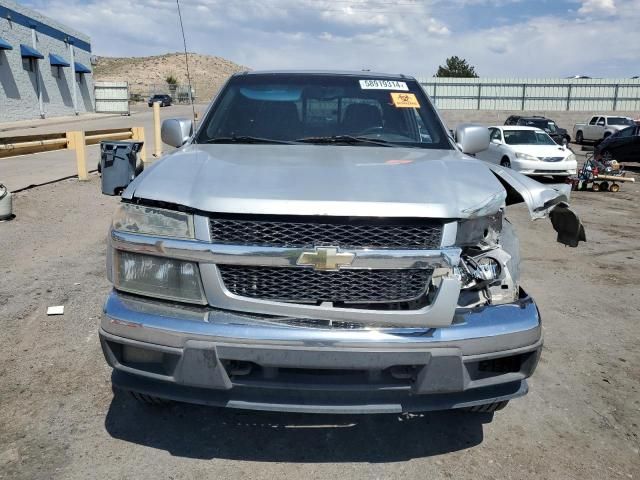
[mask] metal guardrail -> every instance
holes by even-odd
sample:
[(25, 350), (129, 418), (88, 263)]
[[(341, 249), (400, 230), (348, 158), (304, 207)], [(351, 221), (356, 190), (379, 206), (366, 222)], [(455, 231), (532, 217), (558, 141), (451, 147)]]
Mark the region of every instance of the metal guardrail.
[[(478, 110), (482, 109), (483, 101), (510, 101), (518, 104), (520, 110), (534, 110), (539, 107), (533, 106), (526, 108), (528, 102), (562, 102), (563, 110), (571, 111), (573, 102), (587, 102), (600, 103), (595, 109), (602, 109), (602, 103), (610, 103), (610, 111), (617, 111), (620, 104), (624, 102), (634, 102), (634, 106), (627, 110), (635, 110), (640, 108), (640, 83), (593, 83), (589, 82), (561, 83), (546, 83), (458, 82), (437, 82), (421, 81), (420, 83), (426, 88), (436, 105), (440, 107), (439, 101), (448, 100), (474, 101)], [(499, 95), (482, 93), (489, 89), (520, 90), (519, 95)], [(564, 89), (565, 91), (550, 95), (530, 95), (529, 92), (547, 88)], [(608, 89), (613, 90), (612, 94), (602, 95), (576, 95), (576, 91), (582, 93), (587, 89), (599, 90)], [(452, 87), (458, 88), (463, 92), (473, 89), (476, 91), (472, 95), (464, 93), (454, 94), (438, 94), (438, 90), (449, 89)], [(629, 89), (637, 91), (637, 95), (631, 96), (621, 96), (619, 92)], [(581, 108), (580, 110), (588, 110), (591, 108)]]
[[(58, 133), (9, 137), (0, 137), (0, 159), (34, 153), (67, 149), (75, 151), (77, 170), (79, 180), (88, 180), (88, 174), (86, 155), (86, 146), (96, 144), (104, 140), (125, 140), (130, 139), (144, 142), (145, 136), (143, 127), (126, 128), (86, 131), (74, 131)], [(144, 143), (139, 155), (142, 161), (147, 162), (146, 151)]]

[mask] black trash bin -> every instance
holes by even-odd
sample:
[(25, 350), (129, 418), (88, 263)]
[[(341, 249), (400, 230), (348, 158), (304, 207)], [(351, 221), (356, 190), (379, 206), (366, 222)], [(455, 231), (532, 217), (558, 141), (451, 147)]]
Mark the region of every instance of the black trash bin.
[(142, 165), (137, 169), (137, 154), (142, 149), (143, 142), (137, 141), (102, 141), (100, 144), (101, 155), (100, 162), (100, 169), (102, 177), (102, 193), (106, 195), (116, 195), (121, 193), (142, 169)]

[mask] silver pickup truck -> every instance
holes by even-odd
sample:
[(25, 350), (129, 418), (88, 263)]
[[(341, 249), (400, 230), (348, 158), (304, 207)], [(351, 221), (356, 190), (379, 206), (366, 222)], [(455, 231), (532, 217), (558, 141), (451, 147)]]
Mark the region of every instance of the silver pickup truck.
[(113, 288), (107, 298), (99, 334), (106, 360), (113, 368), (112, 385), (150, 404), (170, 400), (248, 409), (305, 412), (360, 413), (400, 412), (460, 408), (487, 413), (502, 408), (508, 400), (525, 394), (542, 349), (541, 318), (536, 304), (520, 285), (518, 240), (504, 213), (507, 205), (525, 202), (533, 219), (549, 216), (561, 242), (574, 247), (586, 237), (581, 223), (567, 205), (569, 187), (544, 185), (511, 170), (467, 156), (489, 147), (487, 127), (460, 126), (453, 140), (421, 86), (411, 77), (363, 72), (251, 72), (233, 75), (210, 106), (195, 133), (190, 119), (165, 120), (162, 127), (162, 141), (179, 149), (150, 166), (126, 188), (110, 229), (107, 265)]
[(615, 116), (597, 115), (592, 117), (587, 123), (578, 123), (574, 125), (573, 136), (578, 144), (581, 144), (585, 141), (596, 142), (603, 139), (616, 132), (634, 124), (633, 120), (627, 117)]

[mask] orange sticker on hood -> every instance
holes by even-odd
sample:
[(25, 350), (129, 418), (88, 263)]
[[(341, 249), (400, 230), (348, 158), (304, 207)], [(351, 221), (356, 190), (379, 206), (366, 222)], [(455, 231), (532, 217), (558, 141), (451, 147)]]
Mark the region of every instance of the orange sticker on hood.
[(406, 93), (392, 92), (390, 93), (394, 106), (397, 108), (420, 108), (420, 105), (414, 93)]

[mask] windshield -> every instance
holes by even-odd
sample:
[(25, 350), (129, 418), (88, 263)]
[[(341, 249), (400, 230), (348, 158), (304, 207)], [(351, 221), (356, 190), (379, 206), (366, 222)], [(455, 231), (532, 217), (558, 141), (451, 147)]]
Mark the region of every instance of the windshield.
[(532, 130), (504, 130), (505, 143), (511, 145), (556, 145), (552, 138), (544, 132)]
[(453, 148), (437, 115), (417, 82), (413, 80), (384, 80), (358, 76), (309, 74), (250, 74), (233, 77), (219, 96), (204, 121), (196, 138), (196, 143), (293, 143), (344, 144), (360, 146), (396, 146), (447, 149)]
[(634, 125), (634, 122), (630, 119), (622, 117), (609, 117), (608, 120), (608, 125), (630, 125), (628, 126)]

